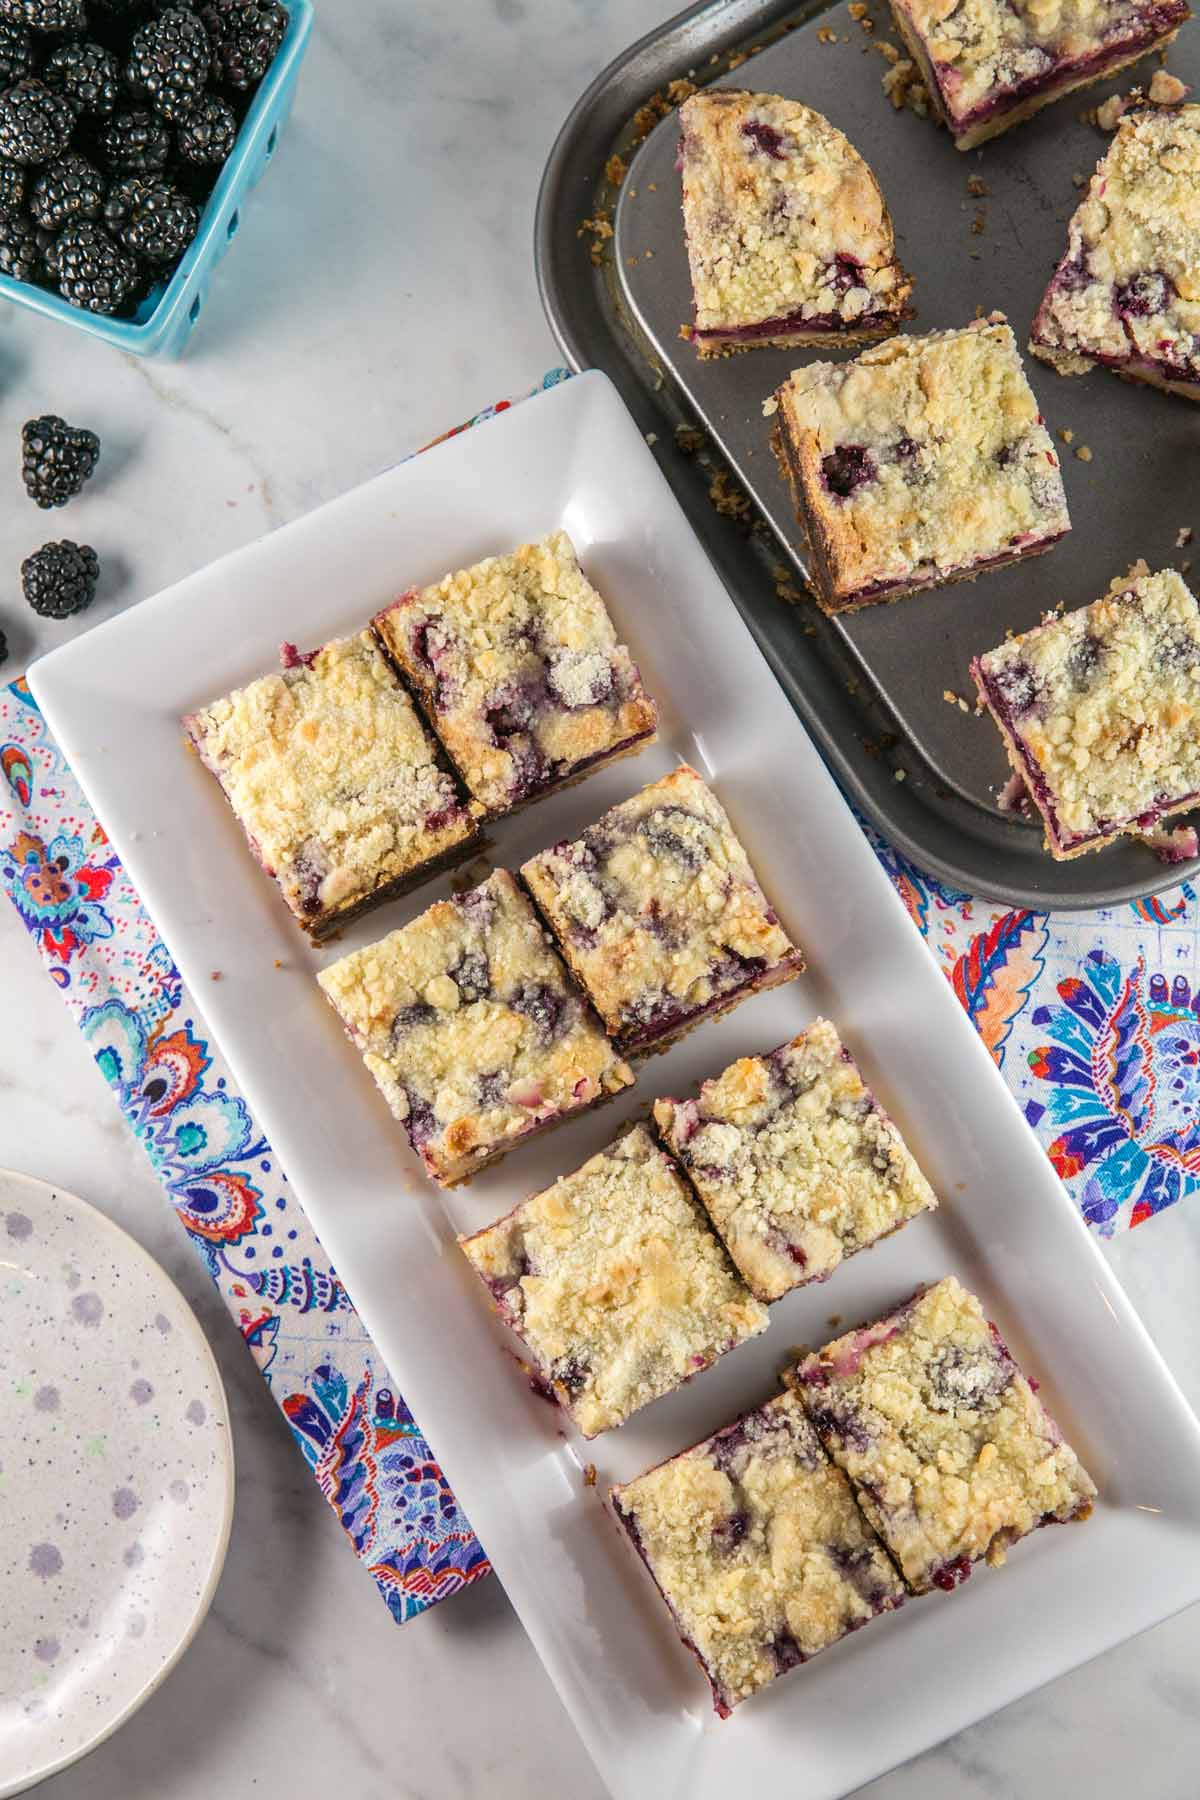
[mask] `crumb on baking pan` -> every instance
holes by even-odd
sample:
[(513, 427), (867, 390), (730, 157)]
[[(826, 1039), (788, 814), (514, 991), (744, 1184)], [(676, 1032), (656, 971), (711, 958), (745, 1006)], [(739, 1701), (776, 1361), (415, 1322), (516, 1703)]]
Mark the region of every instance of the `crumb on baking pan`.
[(1090, 463), (1093, 459), (1093, 453), (1091, 449), (1088, 445), (1084, 444), (1077, 447), (1074, 453), (1076, 458), (1085, 463)]
[(681, 78), (669, 82), (665, 88), (654, 93), (645, 104), (634, 113), (632, 123), (636, 142), (640, 142), (658, 122), (679, 106), (697, 90), (691, 81)]
[(752, 515), (751, 501), (727, 470), (721, 470), (714, 475), (708, 490), (709, 499), (719, 514), (743, 524), (750, 524)]
[(597, 1480), (597, 1469), (594, 1463), (589, 1462), (583, 1466), (582, 1474), (583, 1484), (586, 1487), (592, 1488), (596, 1486)]
[(675, 441), (680, 451), (687, 455), (698, 455), (706, 446), (708, 441), (706, 433), (701, 428), (681, 424), (674, 428)]
[(1170, 106), (1180, 104), (1186, 97), (1189, 91), (1189, 86), (1163, 68), (1159, 68), (1153, 75), (1149, 84), (1148, 97), (1153, 104)]
[(990, 190), (982, 177), (977, 174), (970, 174), (967, 179), (966, 185), (967, 193), (974, 198), (982, 198), (990, 195)]
[(1175, 548), (1181, 548), (1193, 541), (1194, 534), (1192, 528), (1188, 526), (1181, 526), (1177, 532), (1175, 540)]
[(626, 162), (619, 154), (614, 152), (606, 161), (604, 169), (605, 177), (613, 187), (620, 187), (628, 171)]
[(1069, 445), (1073, 442), (1074, 436), (1073, 429), (1067, 427), (1059, 428), (1058, 435), (1063, 444)]

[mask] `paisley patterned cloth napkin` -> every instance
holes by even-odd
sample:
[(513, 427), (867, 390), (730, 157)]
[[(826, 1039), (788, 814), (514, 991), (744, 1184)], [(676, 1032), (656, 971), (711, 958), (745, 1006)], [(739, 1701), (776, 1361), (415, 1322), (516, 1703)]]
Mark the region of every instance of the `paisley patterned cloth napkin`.
[[(39, 951), (283, 1412), (319, 1486), (397, 1620), (402, 1622), (488, 1573), (489, 1565), (416, 1422), (391, 1379), (203, 1023), (202, 1017), (23, 682), (0, 689), (0, 880)], [(864, 826), (880, 860), (1090, 1226), (1104, 1237), (1129, 1228), (1200, 1188), (1200, 897), (1190, 884), (1134, 905), (1063, 916), (997, 908), (930, 879)], [(541, 385), (552, 386), (567, 373), (554, 370)]]

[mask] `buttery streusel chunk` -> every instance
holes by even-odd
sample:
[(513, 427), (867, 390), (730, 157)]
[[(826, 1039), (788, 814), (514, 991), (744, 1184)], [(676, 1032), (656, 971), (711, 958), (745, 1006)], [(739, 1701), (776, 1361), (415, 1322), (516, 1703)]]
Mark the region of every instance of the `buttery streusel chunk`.
[(1069, 225), (1067, 250), (1050, 282), (1033, 325), (1029, 349), (1064, 374), (1084, 373), (1096, 364), (1194, 400), (1200, 398), (1200, 104), (1127, 113)]
[(1163, 817), (1200, 803), (1200, 606), (1176, 570), (1149, 573), (1143, 564), (1113, 583), (1105, 598), (1008, 640), (971, 664), (979, 693), (1001, 732), (1012, 767), (1043, 818), (1046, 847), (1059, 860), (1110, 844), (1120, 834), (1144, 835), (1154, 831)]
[(856, 1504), (847, 1478), (828, 1460), (798, 1398), (786, 1392), (704, 1441), (611, 1492), (613, 1506), (674, 1616), (681, 1639), (694, 1653), (710, 1683), (717, 1713), (726, 1718), (736, 1704), (873, 1618), (902, 1604), (906, 1589)]
[(493, 817), (578, 780), (606, 763), (637, 751), (654, 738), (658, 715), (627, 648), (619, 643), (604, 602), (582, 572), (568, 536), (559, 530), (541, 541), (484, 561), (404, 596), (373, 621), (384, 648), (414, 685), (436, 731), (472, 796)]
[(694, 769), (684, 765), (611, 810), (573, 842), (561, 842), (535, 856), (521, 871), (568, 960), (623, 1054), (661, 1051), (703, 1018), (725, 1011), (755, 992), (793, 978), (804, 966), (765, 898), (723, 808)]
[(740, 1282), (681, 1175), (645, 1126), (639, 1125), (589, 1161), (485, 1230), (459, 1240), (464, 1251), (488, 1288), (501, 1315), (524, 1341), (540, 1373), (586, 1438), (620, 1424), (633, 1412), (676, 1387), (735, 1346), (766, 1329), (768, 1314)]
[(798, 102), (775, 95), (715, 88), (692, 96), (680, 110), (683, 212), (696, 315), (690, 333), (702, 356), (760, 344), (789, 345), (861, 341), (889, 335), (905, 316), (911, 281), (897, 260), (891, 219), (874, 175), (847, 138), (820, 114)]
[(1007, 1547), (1041, 1525), (1088, 1517), (1096, 1487), (1021, 1372), (977, 1299), (949, 1276), (873, 1325), (848, 1333), (802, 1361), (786, 1378), (800, 1395), (827, 1451), (850, 1478), (867, 1519), (880, 1535), (914, 1593), (952, 1588), (968, 1577), (975, 1560), (1003, 1563)]
[(185, 728), (205, 764), (215, 774), (261, 865), (275, 878), (292, 913), (316, 940), (370, 906), (395, 895), (472, 849), (479, 836), (471, 811), (460, 799), (454, 779), (436, 760), (434, 746), (415, 708), (368, 630), (302, 657), (284, 645), (282, 673), (268, 675), (184, 719)]
[(432, 1179), (447, 1186), (467, 1178), (527, 1137), (631, 1085), (633, 1074), (613, 1050), (556, 956), (523, 890), (503, 869), (469, 892), (436, 903), (412, 923), (325, 968), (317, 978)]
[(1164, 47), (1191, 13), (1185, 0), (890, 0), (898, 28), (913, 54), (939, 114), (962, 151), (1006, 130), (1064, 94), (1107, 77), (1156, 48)]
[(1058, 459), (1028, 383), (1011, 330), (1000, 313), (960, 329), (891, 339), (842, 364), (816, 363), (795, 372), (776, 394), (773, 446), (809, 543), (811, 580), (823, 611), (833, 614), (962, 578), (1045, 551), (1071, 529)]
[(870, 1092), (832, 1023), (819, 1018), (810, 1028), (767, 1056), (743, 1058), (702, 1086), (697, 1100), (658, 1099), (653, 1115), (667, 1145), (685, 1167), (730, 1256), (758, 1298), (771, 1302), (799, 1285), (827, 1278), (845, 1257), (871, 1245), (938, 1202), (897, 1129)]

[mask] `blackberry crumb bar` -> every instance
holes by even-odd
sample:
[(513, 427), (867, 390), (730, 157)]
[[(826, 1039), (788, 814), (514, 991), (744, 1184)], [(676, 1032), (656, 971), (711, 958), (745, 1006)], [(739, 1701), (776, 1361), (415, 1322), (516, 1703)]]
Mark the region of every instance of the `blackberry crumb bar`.
[(778, 414), (771, 442), (809, 544), (809, 577), (823, 611), (836, 614), (1000, 567), (1049, 549), (1071, 528), (1059, 464), (1004, 316), (995, 313), (962, 329), (891, 339), (842, 364), (816, 363), (794, 372), (767, 407)]
[(831, 1022), (820, 1020), (768, 1056), (745, 1057), (702, 1086), (698, 1099), (655, 1101), (654, 1119), (668, 1148), (683, 1165), (733, 1261), (758, 1299), (771, 1302), (804, 1283), (826, 1279), (844, 1258), (880, 1240), (938, 1202), (893, 1122), (874, 1099)]
[(1105, 598), (1009, 639), (971, 664), (979, 695), (1001, 732), (1010, 762), (1042, 817), (1046, 848), (1061, 861), (1104, 846), (1123, 834), (1143, 836), (1154, 832), (1163, 818), (1200, 802), (1200, 608), (1178, 572), (1169, 569), (1152, 575), (1142, 563), (1113, 583)]
[(304, 656), (284, 645), (281, 673), (264, 676), (182, 720), (189, 739), (218, 781), (260, 864), (273, 877), (295, 918), (317, 942), (368, 908), (397, 895), (470, 852), (481, 841), (472, 811), (460, 798), (453, 776), (438, 763), (434, 743), (371, 633), (367, 630)]
[(1006, 1548), (1041, 1525), (1087, 1518), (1097, 1490), (975, 1299), (952, 1276), (937, 1283), (873, 1325), (848, 1333), (802, 1361), (789, 1375), (828, 1453), (850, 1478), (868, 1522), (879, 1533), (913, 1593), (951, 1589), (967, 1578), (976, 1560), (1003, 1563)]
[(544, 1381), (587, 1438), (619, 1425), (635, 1411), (678, 1386), (732, 1348), (767, 1328), (768, 1315), (736, 1276), (679, 1171), (641, 1124), (573, 1172), (524, 1202), (491, 1227), (459, 1240), (464, 1252), (488, 1288), (499, 1313), (523, 1341)]
[(473, 798), (494, 818), (578, 780), (604, 764), (639, 750), (655, 737), (658, 714), (627, 648), (619, 642), (602, 598), (582, 572), (568, 536), (559, 530), (537, 544), (526, 544), (404, 595), (373, 622), (387, 654), (414, 686), (429, 719)]
[(683, 765), (611, 810), (573, 842), (561, 842), (535, 856), (520, 871), (571, 965), (623, 1055), (662, 1051), (701, 1020), (724, 1012), (755, 992), (794, 978), (804, 963), (782, 929), (719, 802), (695, 771)]
[(550, 946), (525, 893), (509, 872), (499, 870), (479, 887), (434, 905), (410, 924), (330, 965), (317, 978), (431, 1178), (445, 1187), (463, 1181), (531, 1135), (632, 1085), (633, 1075), (608, 1042)]
[(672, 1613), (680, 1636), (695, 1656), (710, 1683), (716, 1712), (723, 1718), (740, 1702), (875, 1617), (902, 1604), (905, 1590), (885, 1552), (866, 1523), (844, 1475), (828, 1460), (798, 1398), (787, 1392), (706, 1440), (610, 1492), (613, 1507)]
[(796, 101), (774, 95), (719, 89), (694, 94), (679, 111), (683, 213), (694, 300), (694, 322), (689, 335), (703, 357), (763, 344), (792, 346), (863, 341), (892, 334), (906, 315), (911, 281), (897, 260), (891, 219), (874, 174), (843, 133), (818, 113)]
[(1127, 114), (1069, 225), (1067, 249), (1050, 282), (1034, 322), (1029, 348), (1062, 374), (1079, 374), (1097, 365), (1194, 400), (1200, 399), (1200, 220), (1195, 198), (1200, 175), (1200, 104), (1148, 110)]
[(1184, 0), (996, 0), (890, 0), (897, 27), (913, 55), (938, 114), (951, 133), (956, 147), (965, 151), (1001, 133), (1071, 91), (1106, 78), (1155, 49), (1165, 47), (1191, 12)]

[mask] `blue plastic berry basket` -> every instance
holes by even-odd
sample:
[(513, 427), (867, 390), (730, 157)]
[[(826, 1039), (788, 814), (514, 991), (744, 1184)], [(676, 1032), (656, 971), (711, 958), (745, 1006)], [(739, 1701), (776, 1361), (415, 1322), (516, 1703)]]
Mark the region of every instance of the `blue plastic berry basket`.
[(121, 350), (144, 356), (178, 357), (183, 353), (205, 304), (214, 271), (238, 233), (248, 195), (267, 171), (295, 98), (301, 66), (311, 35), (313, 23), (312, 0), (282, 0), (290, 19), (285, 37), (247, 112), (234, 147), (207, 203), (195, 238), (169, 281), (152, 289), (132, 319), (114, 319), (89, 313), (38, 287), (0, 275), (0, 296), (89, 333)]

